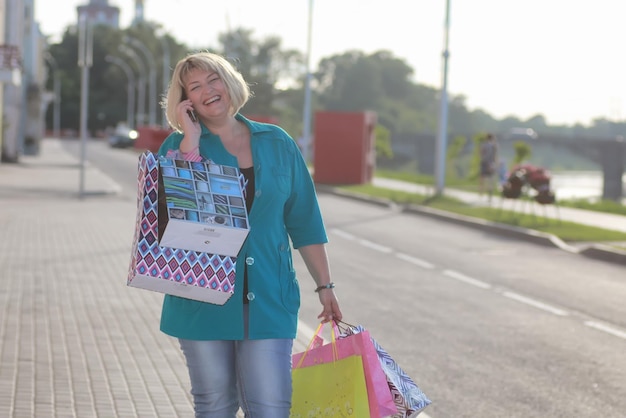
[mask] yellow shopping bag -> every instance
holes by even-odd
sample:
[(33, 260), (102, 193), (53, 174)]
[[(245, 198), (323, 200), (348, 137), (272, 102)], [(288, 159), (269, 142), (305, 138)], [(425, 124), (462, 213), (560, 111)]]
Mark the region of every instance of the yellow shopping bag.
[[(291, 413), (291, 418), (328, 417), (368, 418), (370, 416), (366, 384), (362, 360), (360, 355), (353, 355), (340, 360), (334, 359), (306, 367), (299, 367), (302, 363), (298, 364), (292, 371), (293, 391)], [(334, 333), (331, 344), (335, 344)], [(320, 332), (321, 326), (315, 336)], [(311, 349), (311, 343), (307, 350)]]

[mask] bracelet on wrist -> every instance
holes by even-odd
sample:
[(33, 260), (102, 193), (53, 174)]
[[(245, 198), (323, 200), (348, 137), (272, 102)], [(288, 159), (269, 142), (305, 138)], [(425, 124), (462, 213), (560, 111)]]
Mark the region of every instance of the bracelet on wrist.
[(322, 285), (320, 286), (315, 289), (315, 292), (318, 292), (325, 289), (331, 289), (335, 288), (335, 286), (334, 282), (331, 282), (325, 285)]

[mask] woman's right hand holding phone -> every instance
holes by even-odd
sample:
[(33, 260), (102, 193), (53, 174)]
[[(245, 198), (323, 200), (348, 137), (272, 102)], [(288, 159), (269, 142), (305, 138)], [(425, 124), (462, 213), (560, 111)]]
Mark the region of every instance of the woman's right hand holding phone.
[(180, 146), (180, 151), (184, 153), (191, 152), (198, 149), (201, 132), (201, 128), (194, 111), (190, 100), (182, 100), (177, 106), (178, 119), (181, 121), (182, 129), (184, 136)]

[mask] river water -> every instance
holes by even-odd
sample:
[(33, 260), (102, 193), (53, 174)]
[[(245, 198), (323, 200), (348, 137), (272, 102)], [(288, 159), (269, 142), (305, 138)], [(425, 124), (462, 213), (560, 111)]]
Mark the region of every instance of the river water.
[[(581, 198), (598, 199), (602, 196), (603, 180), (602, 172), (590, 171), (567, 171), (565, 172), (551, 172), (552, 178), (551, 183), (551, 187), (555, 192), (557, 199), (574, 199)], [(621, 181), (626, 185), (626, 173)], [(625, 193), (623, 203), (626, 204), (626, 195)]]

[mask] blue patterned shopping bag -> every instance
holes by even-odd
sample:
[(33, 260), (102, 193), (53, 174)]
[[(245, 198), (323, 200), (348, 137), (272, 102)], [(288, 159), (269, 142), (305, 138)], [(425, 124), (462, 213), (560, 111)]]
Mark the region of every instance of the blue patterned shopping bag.
[(198, 162), (159, 156), (147, 152), (139, 158), (157, 158), (158, 188), (159, 205), (157, 213), (159, 222), (158, 241), (160, 246), (236, 257), (249, 232), (249, 223), (245, 206), (245, 181), (238, 168), (216, 164), (210, 161)]
[(158, 213), (159, 195), (158, 188), (159, 166), (157, 157), (147, 151), (139, 156), (138, 173), (137, 213), (127, 282), (128, 286), (140, 288), (200, 301), (221, 305), (225, 304), (234, 293), (236, 273), (236, 257), (214, 254), (161, 246), (158, 241), (159, 226)]
[[(431, 402), (425, 394), (388, 353), (374, 338), (370, 336), (377, 353), (383, 369), (385, 373), (390, 390), (398, 411), (392, 418), (413, 418), (418, 416)], [(359, 325), (356, 326), (342, 323), (346, 327), (342, 327), (343, 331), (348, 335), (365, 331), (365, 328)]]

